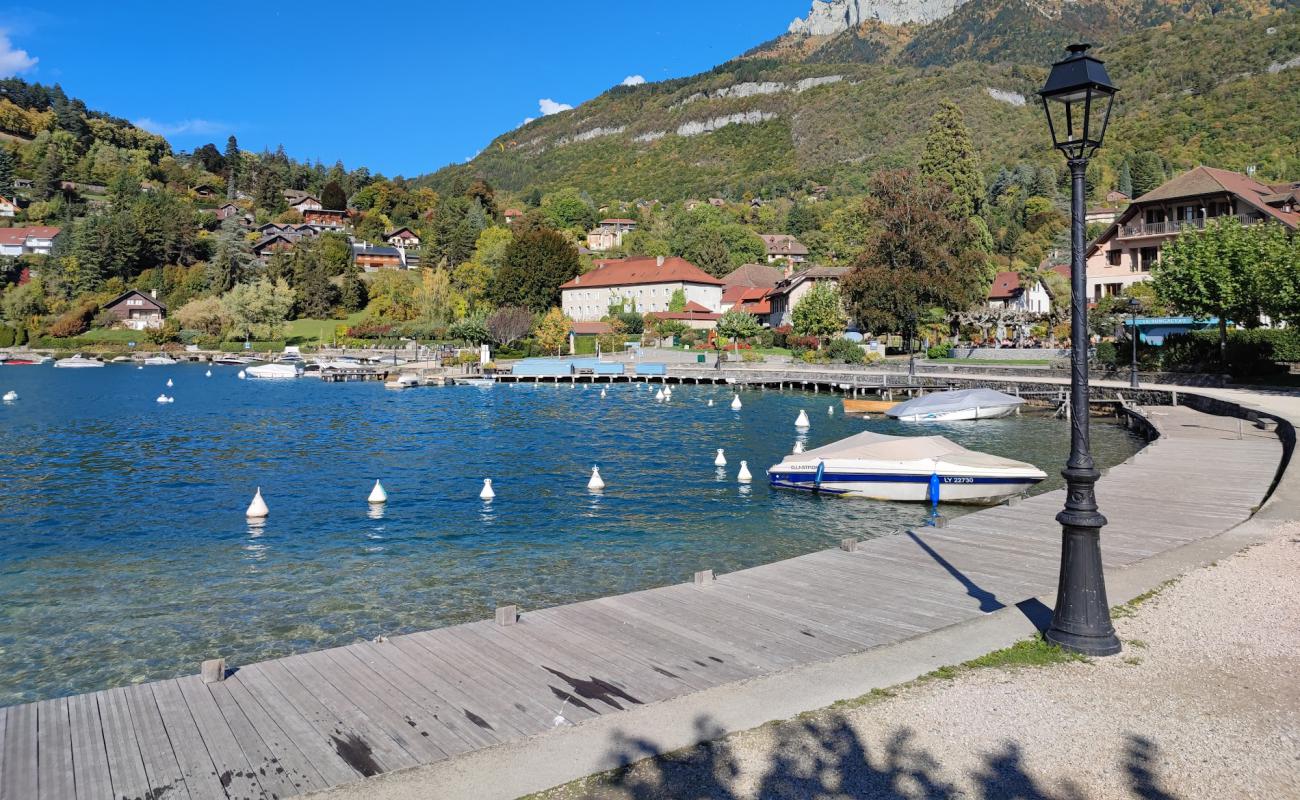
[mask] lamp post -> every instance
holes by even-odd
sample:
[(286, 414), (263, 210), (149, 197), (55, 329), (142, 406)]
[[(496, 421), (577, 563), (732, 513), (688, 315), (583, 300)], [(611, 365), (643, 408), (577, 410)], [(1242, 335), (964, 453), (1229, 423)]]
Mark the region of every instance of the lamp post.
[(1138, 358), (1138, 341), (1137, 314), (1141, 309), (1142, 303), (1137, 297), (1129, 298), (1129, 307), (1131, 318), (1130, 336), (1131, 340), (1131, 372), (1130, 387), (1135, 390), (1139, 389)]
[(914, 341), (916, 330), (917, 316), (915, 312), (910, 312), (907, 318), (907, 344), (909, 355), (909, 361), (908, 372), (909, 378), (914, 384), (915, 374), (915, 352)]
[(1071, 175), (1071, 441), (1069, 458), (1062, 473), (1067, 485), (1067, 500), (1056, 520), (1062, 525), (1062, 553), (1056, 604), (1046, 639), (1062, 648), (1092, 656), (1112, 655), (1122, 648), (1110, 620), (1100, 548), (1100, 533), (1107, 521), (1098, 508), (1094, 487), (1099, 475), (1090, 452), (1087, 306), (1085, 260), (1085, 175), (1089, 158), (1102, 144), (1116, 90), (1101, 61), (1087, 54), (1089, 44), (1069, 45), (1067, 56), (1054, 64), (1040, 94), (1054, 146), (1066, 156)]

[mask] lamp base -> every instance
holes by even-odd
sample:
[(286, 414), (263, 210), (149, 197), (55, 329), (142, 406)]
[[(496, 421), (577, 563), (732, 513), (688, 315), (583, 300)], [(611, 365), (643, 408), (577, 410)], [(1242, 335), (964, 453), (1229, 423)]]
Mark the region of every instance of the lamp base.
[(1065, 650), (1078, 653), (1087, 656), (1095, 656), (1099, 657), (1113, 655), (1119, 653), (1123, 647), (1113, 629), (1109, 634), (1093, 635), (1071, 633), (1053, 628), (1049, 628), (1043, 636), (1047, 641)]

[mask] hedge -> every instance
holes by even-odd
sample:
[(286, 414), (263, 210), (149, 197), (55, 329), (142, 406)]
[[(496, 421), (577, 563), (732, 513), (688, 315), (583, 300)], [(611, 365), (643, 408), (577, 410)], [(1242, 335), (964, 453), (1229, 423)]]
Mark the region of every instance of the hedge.
[[(283, 339), (276, 341), (253, 341), (250, 345), (250, 349), (255, 352), (275, 352), (284, 350), (286, 343)], [(235, 352), (244, 350), (245, 342), (241, 341), (226, 341), (219, 343), (218, 349), (224, 352)]]
[[(1226, 354), (1228, 370), (1234, 375), (1243, 377), (1273, 374), (1286, 370), (1278, 364), (1300, 362), (1300, 332), (1295, 329), (1244, 329), (1228, 331)], [(1167, 337), (1159, 351), (1160, 366), (1167, 371), (1199, 371), (1222, 370), (1219, 353), (1219, 334), (1216, 328)]]
[(14, 345), (16, 337), (16, 331), (8, 326), (0, 325), (0, 348), (8, 348)]

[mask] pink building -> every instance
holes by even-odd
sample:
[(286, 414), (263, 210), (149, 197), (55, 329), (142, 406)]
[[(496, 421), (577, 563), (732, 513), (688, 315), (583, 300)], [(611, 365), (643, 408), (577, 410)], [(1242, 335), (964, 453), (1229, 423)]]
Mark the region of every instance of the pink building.
[(1159, 260), (1162, 247), (1184, 230), (1203, 228), (1207, 220), (1232, 215), (1247, 225), (1274, 221), (1294, 231), (1300, 224), (1300, 182), (1268, 185), (1236, 172), (1201, 166), (1174, 178), (1133, 201), (1111, 225), (1087, 248), (1088, 298), (1094, 303), (1107, 296), (1117, 295), (1130, 285), (1149, 280), (1151, 267)]

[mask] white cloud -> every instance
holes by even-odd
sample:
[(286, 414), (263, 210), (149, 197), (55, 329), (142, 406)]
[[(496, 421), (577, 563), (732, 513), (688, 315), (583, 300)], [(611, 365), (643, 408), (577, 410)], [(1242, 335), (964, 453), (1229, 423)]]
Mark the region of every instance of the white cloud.
[(523, 121), (522, 125), (527, 125), (536, 119), (535, 117), (526, 117)]
[(572, 110), (573, 106), (565, 103), (560, 103), (548, 98), (544, 98), (538, 101), (540, 112), (544, 117), (565, 111)]
[(230, 126), (217, 122), (201, 119), (191, 119), (174, 122), (165, 122), (143, 117), (133, 121), (133, 124), (150, 132), (164, 136), (180, 136), (189, 135), (196, 136), (215, 135), (230, 129)]
[(646, 79), (641, 75), (637, 74), (635, 75), (631, 75), (625, 78), (620, 85), (625, 86), (638, 86), (646, 83)]
[(0, 28), (0, 77), (8, 77), (27, 70), (36, 65), (39, 59), (31, 56), (24, 50), (14, 48), (6, 30)]

